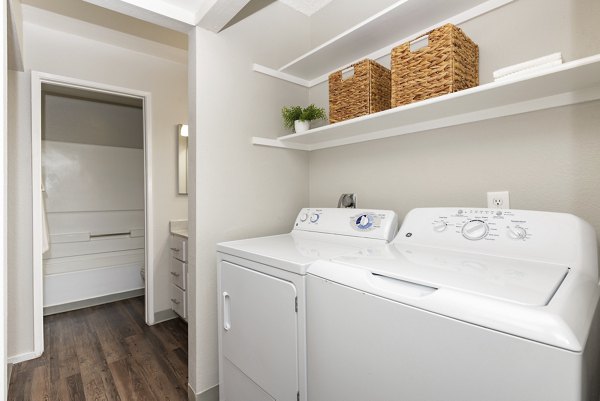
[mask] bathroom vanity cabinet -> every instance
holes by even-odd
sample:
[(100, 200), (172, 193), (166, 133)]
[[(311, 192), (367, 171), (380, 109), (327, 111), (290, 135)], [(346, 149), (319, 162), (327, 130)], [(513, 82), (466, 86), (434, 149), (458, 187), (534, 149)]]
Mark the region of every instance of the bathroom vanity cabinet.
[(172, 233), (170, 239), (171, 258), (170, 263), (170, 293), (171, 309), (185, 320), (187, 321), (187, 277), (188, 267), (187, 237), (182, 235)]

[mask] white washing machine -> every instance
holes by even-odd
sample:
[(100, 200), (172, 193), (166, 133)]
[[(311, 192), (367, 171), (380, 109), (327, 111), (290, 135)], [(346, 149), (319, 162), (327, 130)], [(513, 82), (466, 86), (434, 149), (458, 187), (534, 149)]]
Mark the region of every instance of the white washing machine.
[(347, 209), (303, 209), (298, 215), (291, 233), (280, 235), (228, 242), (218, 244), (219, 327), (220, 401), (307, 401), (306, 382), (305, 276), (308, 266), (320, 257), (326, 259), (351, 253), (367, 247), (385, 246), (397, 232), (397, 215), (392, 211)]
[(384, 250), (364, 250), (358, 253), (312, 264), (307, 275), (307, 334), (308, 394), (311, 401), (598, 401), (599, 389), (598, 265), (596, 234), (590, 225), (573, 215), (533, 211), (454, 208), (413, 209), (406, 217), (395, 240)]

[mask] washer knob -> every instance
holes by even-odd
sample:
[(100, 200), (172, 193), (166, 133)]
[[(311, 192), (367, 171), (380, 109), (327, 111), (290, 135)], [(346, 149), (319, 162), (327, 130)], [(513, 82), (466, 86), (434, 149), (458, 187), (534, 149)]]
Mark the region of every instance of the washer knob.
[(307, 213), (303, 213), (300, 217), (300, 221), (303, 222), (304, 222), (308, 219), (308, 215)]
[(320, 216), (319, 214), (315, 213), (313, 214), (312, 214), (310, 218), (310, 222), (315, 223), (319, 220)]
[(517, 226), (511, 227), (509, 226), (507, 227), (508, 231), (508, 237), (512, 239), (517, 240), (525, 239), (527, 235), (527, 231), (523, 228), (521, 226)]
[(488, 234), (489, 228), (485, 222), (481, 220), (471, 220), (462, 226), (462, 234), (466, 239), (471, 240), (479, 240), (484, 238)]
[(440, 233), (446, 230), (447, 226), (447, 224), (445, 221), (441, 220), (437, 221), (434, 221), (433, 224), (433, 230), (436, 232)]

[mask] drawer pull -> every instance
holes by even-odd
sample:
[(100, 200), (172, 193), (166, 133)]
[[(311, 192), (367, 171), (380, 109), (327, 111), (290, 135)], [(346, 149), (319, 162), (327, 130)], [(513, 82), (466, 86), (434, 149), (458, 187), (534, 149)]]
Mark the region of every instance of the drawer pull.
[(180, 275), (180, 274), (175, 272), (171, 272), (169, 273), (175, 277), (179, 277)]
[(173, 298), (169, 299), (176, 305), (179, 305), (181, 302)]
[(172, 247), (170, 249), (175, 252), (179, 252), (180, 250), (180, 249)]

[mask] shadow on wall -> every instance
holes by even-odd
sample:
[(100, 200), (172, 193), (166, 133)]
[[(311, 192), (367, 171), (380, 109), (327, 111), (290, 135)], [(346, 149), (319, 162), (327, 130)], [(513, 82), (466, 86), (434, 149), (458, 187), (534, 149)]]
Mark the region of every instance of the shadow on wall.
[(234, 17), (222, 30), (224, 30), (232, 26), (259, 11), (265, 7), (275, 2), (275, 0), (252, 0), (243, 8), (237, 13)]

